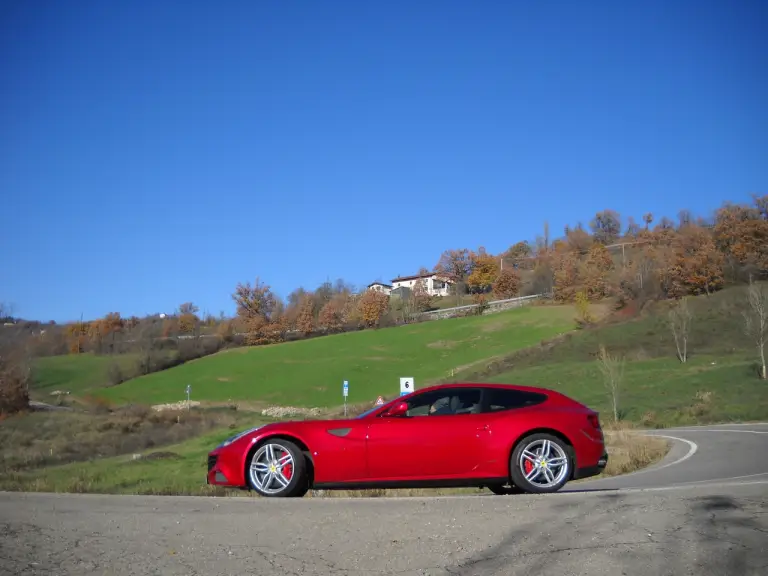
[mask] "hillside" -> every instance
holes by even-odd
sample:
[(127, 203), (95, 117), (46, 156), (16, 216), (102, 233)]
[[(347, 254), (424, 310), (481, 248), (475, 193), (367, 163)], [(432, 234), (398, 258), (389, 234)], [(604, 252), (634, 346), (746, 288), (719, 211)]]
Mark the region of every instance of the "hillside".
[(130, 402), (151, 403), (171, 402), (183, 399), (187, 383), (192, 385), (192, 399), (219, 402), (240, 401), (296, 406), (325, 407), (342, 405), (342, 380), (350, 381), (349, 403), (371, 403), (379, 395), (392, 396), (399, 391), (399, 376), (415, 377), (417, 387), (451, 375), (452, 370), (459, 372), (484, 364), (491, 359), (538, 343), (573, 328), (575, 312), (572, 306), (528, 306), (490, 315), (427, 322), (377, 330), (361, 331), (275, 345), (233, 349), (187, 363), (171, 369), (130, 380), (122, 384), (99, 391), (99, 395), (116, 403)]
[(674, 339), (667, 322), (668, 302), (655, 303), (637, 319), (573, 333), (546, 350), (536, 348), (514, 357), (497, 362), (491, 369), (478, 370), (467, 376), (492, 381), (546, 386), (559, 390), (601, 411), (604, 419), (611, 418), (611, 404), (597, 360), (599, 344), (605, 345), (609, 353), (625, 357), (624, 383), (619, 396), (619, 407), (625, 418), (644, 425), (651, 426), (768, 418), (768, 390), (757, 374), (757, 350), (744, 333), (741, 312), (745, 303), (745, 287), (733, 287), (712, 295), (692, 298), (689, 306), (693, 314), (688, 345), (689, 357), (685, 365), (677, 359)]

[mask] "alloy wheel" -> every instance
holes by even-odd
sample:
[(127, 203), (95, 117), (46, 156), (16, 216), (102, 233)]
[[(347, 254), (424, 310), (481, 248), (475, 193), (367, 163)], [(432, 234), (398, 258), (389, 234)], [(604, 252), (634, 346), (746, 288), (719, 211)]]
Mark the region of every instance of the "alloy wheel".
[(528, 441), (520, 452), (517, 461), (517, 466), (524, 479), (535, 489), (546, 491), (558, 488), (567, 479), (569, 472), (569, 459), (563, 447), (557, 442), (547, 437), (539, 437)]
[(252, 485), (260, 492), (266, 495), (278, 495), (288, 489), (294, 474), (295, 468), (294, 456), (288, 448), (280, 443), (272, 441), (259, 447), (252, 457), (249, 472)]

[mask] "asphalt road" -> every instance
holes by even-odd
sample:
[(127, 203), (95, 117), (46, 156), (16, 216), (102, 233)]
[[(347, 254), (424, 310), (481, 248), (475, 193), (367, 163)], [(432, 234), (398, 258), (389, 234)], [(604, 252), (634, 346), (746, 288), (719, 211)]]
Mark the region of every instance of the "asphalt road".
[(667, 459), (652, 469), (621, 478), (573, 484), (560, 494), (541, 496), (272, 500), (0, 493), (0, 574), (162, 575), (379, 575), (592, 575), (763, 575), (768, 573), (768, 425), (679, 429), (660, 432), (680, 439)]

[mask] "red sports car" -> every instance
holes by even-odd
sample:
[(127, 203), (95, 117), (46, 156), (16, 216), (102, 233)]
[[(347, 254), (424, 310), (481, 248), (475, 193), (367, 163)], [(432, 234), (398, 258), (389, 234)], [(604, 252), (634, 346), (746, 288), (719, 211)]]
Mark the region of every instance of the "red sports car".
[(207, 484), (254, 490), (267, 497), (301, 497), (310, 489), (347, 489), (437, 487), (487, 487), (496, 494), (520, 492), (547, 493), (559, 491), (569, 480), (598, 475), (605, 467), (608, 459), (598, 413), (562, 394), (548, 389), (500, 384), (466, 383), (433, 386), (405, 395), (350, 419), (294, 421), (272, 423), (242, 432), (218, 445), (208, 456)]

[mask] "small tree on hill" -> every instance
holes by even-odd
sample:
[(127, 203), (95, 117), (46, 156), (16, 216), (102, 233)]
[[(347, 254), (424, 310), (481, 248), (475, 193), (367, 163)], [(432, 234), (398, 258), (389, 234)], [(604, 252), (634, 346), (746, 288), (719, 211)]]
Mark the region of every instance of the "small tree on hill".
[(756, 284), (750, 277), (750, 281), (747, 293), (747, 300), (749, 307), (743, 314), (745, 322), (745, 332), (753, 341), (758, 350), (760, 358), (760, 378), (764, 380), (768, 378), (766, 367), (765, 346), (768, 339), (768, 289), (765, 284)]
[(684, 364), (687, 360), (687, 347), (692, 314), (688, 306), (688, 299), (684, 297), (674, 303), (668, 314), (669, 325), (674, 338), (677, 350), (677, 358)]
[(610, 395), (611, 399), (614, 422), (619, 422), (619, 399), (624, 377), (624, 359), (616, 356), (612, 356), (606, 349), (602, 343), (599, 347), (598, 361), (599, 367), (604, 379), (604, 383)]

